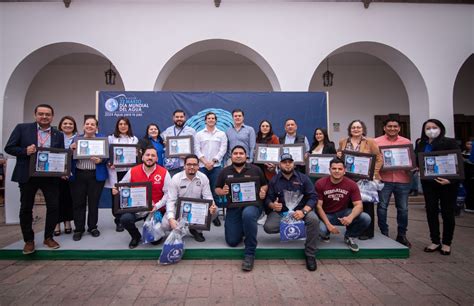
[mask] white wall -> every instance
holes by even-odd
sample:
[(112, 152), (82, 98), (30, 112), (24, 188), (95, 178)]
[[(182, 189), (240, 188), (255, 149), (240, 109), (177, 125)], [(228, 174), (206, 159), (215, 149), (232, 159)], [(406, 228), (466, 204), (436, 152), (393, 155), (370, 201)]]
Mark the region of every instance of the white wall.
[[(398, 75), (387, 65), (371, 65), (367, 66), (353, 65), (331, 65), (330, 69), (334, 74), (334, 82), (332, 87), (324, 87), (321, 76), (326, 70), (325, 63), (318, 68), (311, 82), (310, 91), (329, 91), (329, 122), (328, 129), (330, 134), (330, 138), (336, 143), (340, 139), (347, 136), (347, 127), (350, 122), (355, 119), (360, 119), (366, 123), (368, 130), (368, 136), (374, 137), (374, 115), (386, 115), (390, 113), (397, 113), (401, 115), (409, 115), (408, 97), (404, 87)], [(334, 132), (333, 125), (335, 122), (340, 124), (340, 132)]]
[(69, 115), (75, 118), (79, 128), (82, 130), (83, 115), (88, 114), (95, 114), (96, 102), (96, 90), (124, 90), (122, 82), (119, 76), (117, 76), (115, 86), (106, 86), (103, 66), (91, 65), (46, 65), (34, 78), (27, 92), (24, 111), (24, 120), (28, 122), (33, 120), (34, 108), (37, 104), (44, 103), (52, 105), (55, 110), (55, 115), (53, 124), (57, 125), (62, 116)]
[(272, 91), (272, 88), (267, 78), (257, 65), (191, 65), (181, 64), (171, 73), (164, 85), (163, 90), (172, 91), (240, 91)]

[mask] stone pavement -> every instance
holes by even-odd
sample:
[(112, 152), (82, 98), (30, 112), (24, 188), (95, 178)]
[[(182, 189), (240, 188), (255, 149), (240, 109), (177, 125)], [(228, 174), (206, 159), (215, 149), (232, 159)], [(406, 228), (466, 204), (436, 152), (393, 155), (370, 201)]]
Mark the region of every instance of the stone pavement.
[[(56, 305), (117, 305), (206, 305), (210, 304), (233, 305), (315, 305), (324, 303), (333, 304), (411, 304), (474, 305), (474, 215), (464, 214), (456, 219), (457, 223), (451, 256), (442, 256), (438, 253), (430, 254), (423, 252), (423, 247), (429, 243), (428, 232), (423, 205), (410, 205), (408, 236), (413, 245), (409, 259), (325, 260), (318, 261), (318, 271), (309, 273), (301, 260), (257, 260), (253, 272), (242, 273), (239, 260), (186, 260), (174, 266), (158, 266), (156, 261), (0, 261), (0, 305), (28, 305), (33, 304)], [(4, 225), (4, 209), (0, 206), (0, 248), (21, 239), (19, 225)], [(35, 214), (41, 217), (35, 226), (40, 230), (43, 226), (44, 207), (37, 206)], [(391, 230), (396, 229), (395, 210), (391, 204), (389, 215)]]

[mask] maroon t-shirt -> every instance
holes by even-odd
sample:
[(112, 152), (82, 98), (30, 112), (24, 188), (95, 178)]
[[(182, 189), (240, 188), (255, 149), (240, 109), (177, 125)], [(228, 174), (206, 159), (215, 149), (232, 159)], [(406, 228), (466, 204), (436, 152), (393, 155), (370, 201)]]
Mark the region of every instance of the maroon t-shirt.
[(347, 208), (350, 202), (359, 201), (361, 200), (361, 197), (359, 189), (356, 183), (352, 180), (348, 178), (344, 177), (342, 181), (337, 184), (333, 184), (329, 176), (320, 179), (316, 182), (315, 186), (318, 196), (318, 200), (323, 200), (323, 209), (325, 213), (334, 213)]

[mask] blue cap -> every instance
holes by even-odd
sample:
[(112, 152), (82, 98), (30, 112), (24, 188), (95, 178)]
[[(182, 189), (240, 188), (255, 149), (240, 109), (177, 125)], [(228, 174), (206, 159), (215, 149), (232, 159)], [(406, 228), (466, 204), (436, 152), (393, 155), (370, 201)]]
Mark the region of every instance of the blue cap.
[(294, 161), (292, 155), (288, 153), (285, 153), (281, 155), (280, 160), (282, 162), (286, 160), (289, 160)]

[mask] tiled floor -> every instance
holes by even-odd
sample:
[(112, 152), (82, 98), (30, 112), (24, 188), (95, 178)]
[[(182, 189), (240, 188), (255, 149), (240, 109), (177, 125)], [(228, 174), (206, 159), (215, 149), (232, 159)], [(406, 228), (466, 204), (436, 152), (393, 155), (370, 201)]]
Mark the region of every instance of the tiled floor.
[[(324, 303), (335, 304), (419, 304), (457, 304), (474, 305), (474, 215), (465, 214), (458, 218), (452, 255), (428, 254), (421, 251), (429, 241), (423, 205), (410, 205), (408, 236), (413, 245), (409, 259), (327, 260), (318, 261), (318, 271), (309, 273), (301, 260), (257, 260), (254, 271), (247, 273), (241, 272), (239, 260), (185, 260), (174, 266), (158, 266), (155, 261), (0, 261), (0, 305), (59, 304), (73, 305), (77, 304), (96, 305), (121, 304), (128, 305), (156, 304), (163, 305), (205, 305), (210, 304), (237, 305), (315, 305)], [(5, 225), (0, 222), (0, 248), (21, 239), (19, 226)], [(36, 213), (41, 218), (35, 226), (41, 231), (44, 208), (39, 206)], [(391, 206), (389, 214), (390, 228), (395, 229), (395, 210)], [(0, 208), (1, 221), (5, 212)]]

